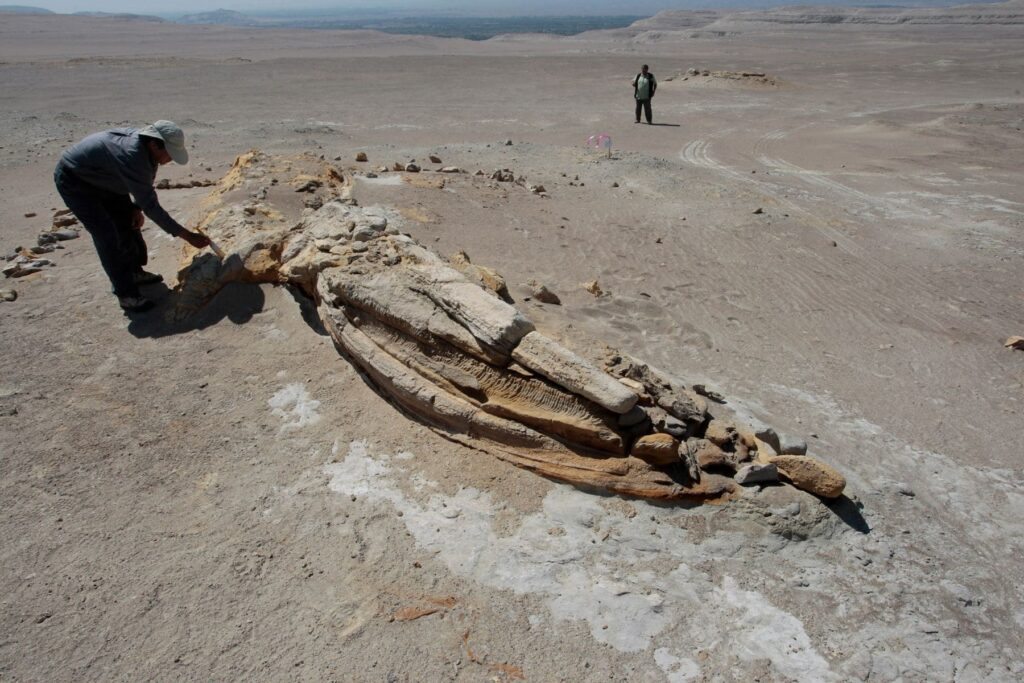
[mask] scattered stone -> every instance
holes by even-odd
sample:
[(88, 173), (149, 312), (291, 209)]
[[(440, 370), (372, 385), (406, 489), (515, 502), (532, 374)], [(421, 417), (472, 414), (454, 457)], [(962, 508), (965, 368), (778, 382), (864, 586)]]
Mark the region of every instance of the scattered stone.
[(831, 467), (811, 457), (796, 455), (781, 455), (769, 458), (769, 461), (777, 467), (780, 475), (791, 482), (796, 487), (823, 498), (832, 499), (841, 495), (846, 485), (845, 478), (837, 471)]
[(459, 167), (455, 166), (445, 166), (438, 171), (441, 173), (456, 174), (465, 173), (465, 171)]
[(638, 396), (642, 396), (646, 394), (646, 389), (642, 383), (632, 379), (623, 377), (618, 379), (618, 381), (633, 390)]
[(28, 212), (24, 213), (24, 218), (33, 218), (37, 216), (38, 215), (34, 212)]
[(367, 172), (365, 175), (366, 178), (377, 178), (379, 177), (377, 173), (370, 171), (372, 172)]
[(404, 168), (405, 172), (412, 173), (417, 173), (421, 170), (420, 166), (415, 163), (409, 162)]
[(725, 397), (721, 394), (715, 391), (708, 389), (704, 384), (693, 384), (692, 388), (694, 392), (711, 400), (717, 403), (723, 404), (727, 403)]
[(684, 422), (670, 415), (666, 415), (665, 417), (657, 422), (655, 426), (658, 431), (668, 434), (682, 441), (686, 440), (689, 435), (689, 426)]
[(546, 193), (546, 189), (543, 185), (539, 184), (537, 185), (531, 185), (529, 188), (532, 193), (537, 194), (542, 194)]
[(442, 163), (442, 162), (441, 158), (435, 155), (430, 155), (429, 158), (430, 162), (433, 163), (438, 164)]
[(356, 154), (355, 159), (356, 162), (367, 162), (368, 158), (367, 154), (361, 151)]
[(492, 172), (491, 179), (501, 182), (514, 182), (515, 178), (514, 173), (509, 169), (499, 169)]
[(593, 280), (586, 282), (582, 285), (585, 290), (591, 294), (596, 297), (600, 297), (604, 295), (604, 291), (599, 284), (598, 280)]
[(296, 188), (295, 192), (300, 193), (307, 192), (305, 193), (310, 193), (314, 192), (322, 186), (322, 181), (315, 179), (311, 179)]
[(627, 428), (640, 424), (649, 418), (648, 414), (639, 406), (634, 406), (630, 411), (618, 416), (618, 423), (620, 427)]
[(52, 232), (45, 232), (39, 234), (37, 238), (37, 244), (40, 246), (52, 244), (58, 241), (56, 235)]
[(772, 448), (774, 452), (771, 455), (780, 454), (780, 440), (778, 435), (772, 427), (765, 425), (760, 425), (753, 428), (753, 436), (757, 439), (763, 442)]
[(54, 252), (57, 248), (55, 244), (46, 244), (44, 245), (40, 245), (34, 246), (29, 249), (30, 253), (35, 254), (39, 254), (50, 253)]
[(666, 465), (675, 463), (679, 461), (679, 441), (668, 434), (656, 433), (646, 435), (639, 438), (631, 450), (631, 455), (641, 459), (653, 465)]
[(474, 175), (478, 176), (482, 176), (486, 175), (484, 171), (482, 169), (478, 169), (478, 170)]
[(72, 214), (71, 210), (67, 208), (55, 210), (53, 217), (55, 219), (63, 216), (67, 216)]
[(168, 178), (158, 180), (155, 186), (156, 189), (188, 189), (196, 187), (207, 187), (215, 185), (215, 181), (207, 179), (194, 179), (175, 182), (171, 182)]
[(1024, 350), (1024, 337), (1018, 336), (1010, 336), (1004, 344), (1004, 347), (1009, 348), (1015, 350)]
[(611, 185), (612, 188), (617, 188), (619, 187), (619, 183), (617, 182), (613, 182)]
[(401, 172), (405, 170), (405, 165), (402, 164), (398, 162), (396, 162), (392, 164), (391, 170), (395, 172)]
[(670, 391), (664, 391), (658, 397), (657, 404), (670, 415), (693, 427), (703, 424), (707, 419), (707, 404), (702, 398), (685, 391), (676, 392)]
[(742, 466), (736, 473), (735, 478), (737, 483), (744, 485), (749, 485), (763, 483), (770, 483), (777, 482), (779, 477), (778, 469), (775, 464), (767, 463), (753, 463)]
[(73, 216), (64, 216), (66, 217), (55, 218), (53, 221), (53, 227), (58, 229), (68, 227), (76, 224), (79, 222), (77, 218)]
[(14, 302), (18, 297), (17, 291), (12, 289), (4, 289), (0, 291), (0, 300), (8, 302)]
[(790, 436), (782, 433), (778, 438), (779, 440), (776, 450), (781, 455), (805, 455), (808, 449), (808, 445), (804, 439)]
[(513, 141), (511, 139), (507, 139), (504, 144), (506, 145), (504, 146), (511, 146), (513, 145)]
[(47, 259), (37, 258), (29, 258), (23, 255), (20, 255), (3, 268), (2, 272), (6, 277), (15, 278), (26, 276), (40, 271), (46, 267), (56, 265)]
[(546, 285), (541, 284), (534, 287), (532, 295), (538, 302), (554, 305), (561, 305), (560, 298), (554, 293), (548, 289)]
[(759, 207), (760, 208), (755, 209), (752, 213), (756, 215), (759, 215), (764, 213), (763, 209)]
[(66, 241), (79, 238), (79, 231), (72, 229), (63, 229), (59, 230), (53, 231), (51, 233), (57, 241)]
[(496, 271), (490, 268), (473, 264), (465, 251), (458, 251), (449, 258), (449, 263), (457, 270), (493, 293), (499, 298), (507, 302), (511, 302), (505, 279)]
[(351, 245), (351, 250), (356, 253), (360, 253), (368, 251), (368, 246), (365, 242), (361, 241), (354, 241)]

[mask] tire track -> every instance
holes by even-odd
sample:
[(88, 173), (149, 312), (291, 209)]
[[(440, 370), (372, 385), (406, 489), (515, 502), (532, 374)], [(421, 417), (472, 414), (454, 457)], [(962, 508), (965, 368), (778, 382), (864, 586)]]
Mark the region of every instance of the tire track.
[[(930, 300), (926, 294), (929, 290), (926, 280), (908, 271), (887, 266), (819, 216), (785, 195), (791, 191), (789, 187), (754, 177), (719, 161), (709, 152), (712, 142), (733, 132), (728, 128), (707, 138), (690, 141), (680, 152), (680, 159), (690, 165), (705, 169), (753, 188), (796, 216), (826, 239), (832, 241), (841, 252), (859, 262), (856, 267), (867, 281), (875, 283), (875, 288), (879, 293), (875, 301), (866, 300), (864, 291), (860, 296), (848, 289), (823, 290), (819, 281), (799, 269), (787, 273), (788, 284), (783, 284), (796, 300), (827, 306), (833, 317), (839, 313), (851, 324), (867, 321), (875, 327), (885, 329), (890, 323), (871, 313), (870, 309), (886, 310), (890, 302), (881, 297), (881, 292), (896, 292), (909, 289), (916, 299)], [(917, 306), (905, 312), (923, 329), (913, 331), (923, 342), (927, 337), (922, 332), (944, 334), (950, 325)], [(870, 206), (879, 204), (875, 198), (826, 179), (812, 184), (830, 199), (836, 196), (857, 196)], [(767, 157), (771, 145), (788, 138), (791, 133), (778, 128), (761, 135), (752, 147)], [(834, 264), (826, 263), (819, 255), (809, 252), (827, 269), (834, 269)], [(801, 287), (794, 286), (796, 280), (803, 280)], [(813, 124), (806, 124), (793, 129), (797, 130)]]

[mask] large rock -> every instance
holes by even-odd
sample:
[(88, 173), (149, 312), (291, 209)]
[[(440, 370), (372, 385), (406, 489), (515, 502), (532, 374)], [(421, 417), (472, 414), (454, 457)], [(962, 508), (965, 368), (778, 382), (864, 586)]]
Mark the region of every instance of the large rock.
[(690, 438), (684, 445), (689, 451), (700, 468), (705, 471), (716, 471), (735, 472), (737, 468), (735, 454), (726, 452), (709, 440), (700, 438)]
[(472, 263), (468, 254), (464, 251), (458, 251), (449, 258), (450, 265), (468, 278), (492, 292), (505, 302), (512, 303), (505, 279), (494, 269)]
[(823, 498), (831, 499), (839, 497), (842, 493), (846, 484), (845, 478), (837, 471), (831, 467), (811, 457), (796, 455), (781, 455), (768, 458), (770, 463), (775, 465), (782, 476), (798, 488)]
[(679, 441), (667, 434), (656, 433), (640, 437), (633, 446), (630, 454), (656, 466), (664, 466), (680, 462), (679, 452)]
[(743, 485), (750, 485), (764, 483), (773, 483), (778, 481), (779, 475), (776, 465), (772, 464), (755, 463), (751, 463), (741, 467), (736, 473), (735, 478), (736, 482)]
[(512, 352), (512, 357), (515, 361), (564, 387), (589, 399), (615, 413), (626, 414), (637, 404), (638, 398), (636, 394), (586, 360), (547, 337), (534, 331), (523, 337), (519, 344)]
[(714, 419), (708, 425), (705, 434), (705, 438), (717, 446), (726, 450), (734, 450), (739, 440), (739, 433), (735, 424), (728, 420)]

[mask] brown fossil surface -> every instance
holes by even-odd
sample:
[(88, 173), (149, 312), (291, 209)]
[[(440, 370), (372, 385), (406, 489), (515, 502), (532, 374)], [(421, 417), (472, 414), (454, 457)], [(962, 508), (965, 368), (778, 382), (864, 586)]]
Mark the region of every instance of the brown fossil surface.
[[(771, 433), (731, 421), (727, 413), (713, 415), (703, 397), (626, 355), (601, 351), (606, 367), (548, 337), (511, 303), (502, 277), (492, 270), (472, 263), (463, 251), (447, 261), (400, 232), (401, 213), (384, 207), (360, 207), (351, 195), (351, 182), (332, 164), (314, 155), (273, 156), (254, 150), (240, 156), (203, 203), (199, 228), (213, 240), (223, 256), (187, 248), (178, 278), (176, 305), (169, 314), (179, 319), (192, 315), (226, 284), (239, 281), (291, 284), (315, 301), (319, 317), (341, 352), (397, 407), (453, 439), (550, 478), (626, 495), (665, 500), (722, 501), (741, 491), (730, 474), (743, 463), (777, 457)], [(829, 487), (815, 487), (817, 495), (839, 496), (845, 483), (837, 472), (818, 462), (830, 474)], [(801, 472), (815, 470), (815, 460), (800, 459)], [(704, 456), (710, 442), (722, 455), (715, 460)], [(785, 478), (798, 487), (811, 477), (791, 475)]]

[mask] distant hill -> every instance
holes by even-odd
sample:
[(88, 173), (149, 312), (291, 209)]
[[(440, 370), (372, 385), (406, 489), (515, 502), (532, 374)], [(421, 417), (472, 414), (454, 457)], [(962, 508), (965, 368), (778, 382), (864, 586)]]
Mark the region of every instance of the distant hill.
[(166, 22), (166, 20), (157, 16), (147, 15), (143, 15), (128, 13), (115, 13), (92, 11), (93, 12), (84, 11), (82, 12), (75, 12), (73, 16), (83, 16), (97, 18), (109, 18), (127, 20), (158, 22)]
[(759, 10), (665, 10), (650, 18), (635, 22), (629, 27), (606, 32), (612, 35), (648, 42), (676, 40), (679, 34), (691, 36), (709, 34), (724, 35), (758, 29), (807, 26), (842, 25), (856, 25), (880, 27), (914, 25), (1024, 25), (1024, 0), (1011, 0), (1003, 3), (982, 3), (935, 7), (853, 7), (810, 5), (788, 6)]
[(56, 14), (50, 10), (43, 8), (29, 6), (7, 5), (0, 5), (0, 13), (17, 14)]
[(223, 9), (219, 9), (210, 12), (198, 13), (185, 15), (176, 19), (177, 23), (188, 24), (212, 24), (225, 26), (246, 27), (253, 27), (260, 26), (261, 22), (240, 12)]

